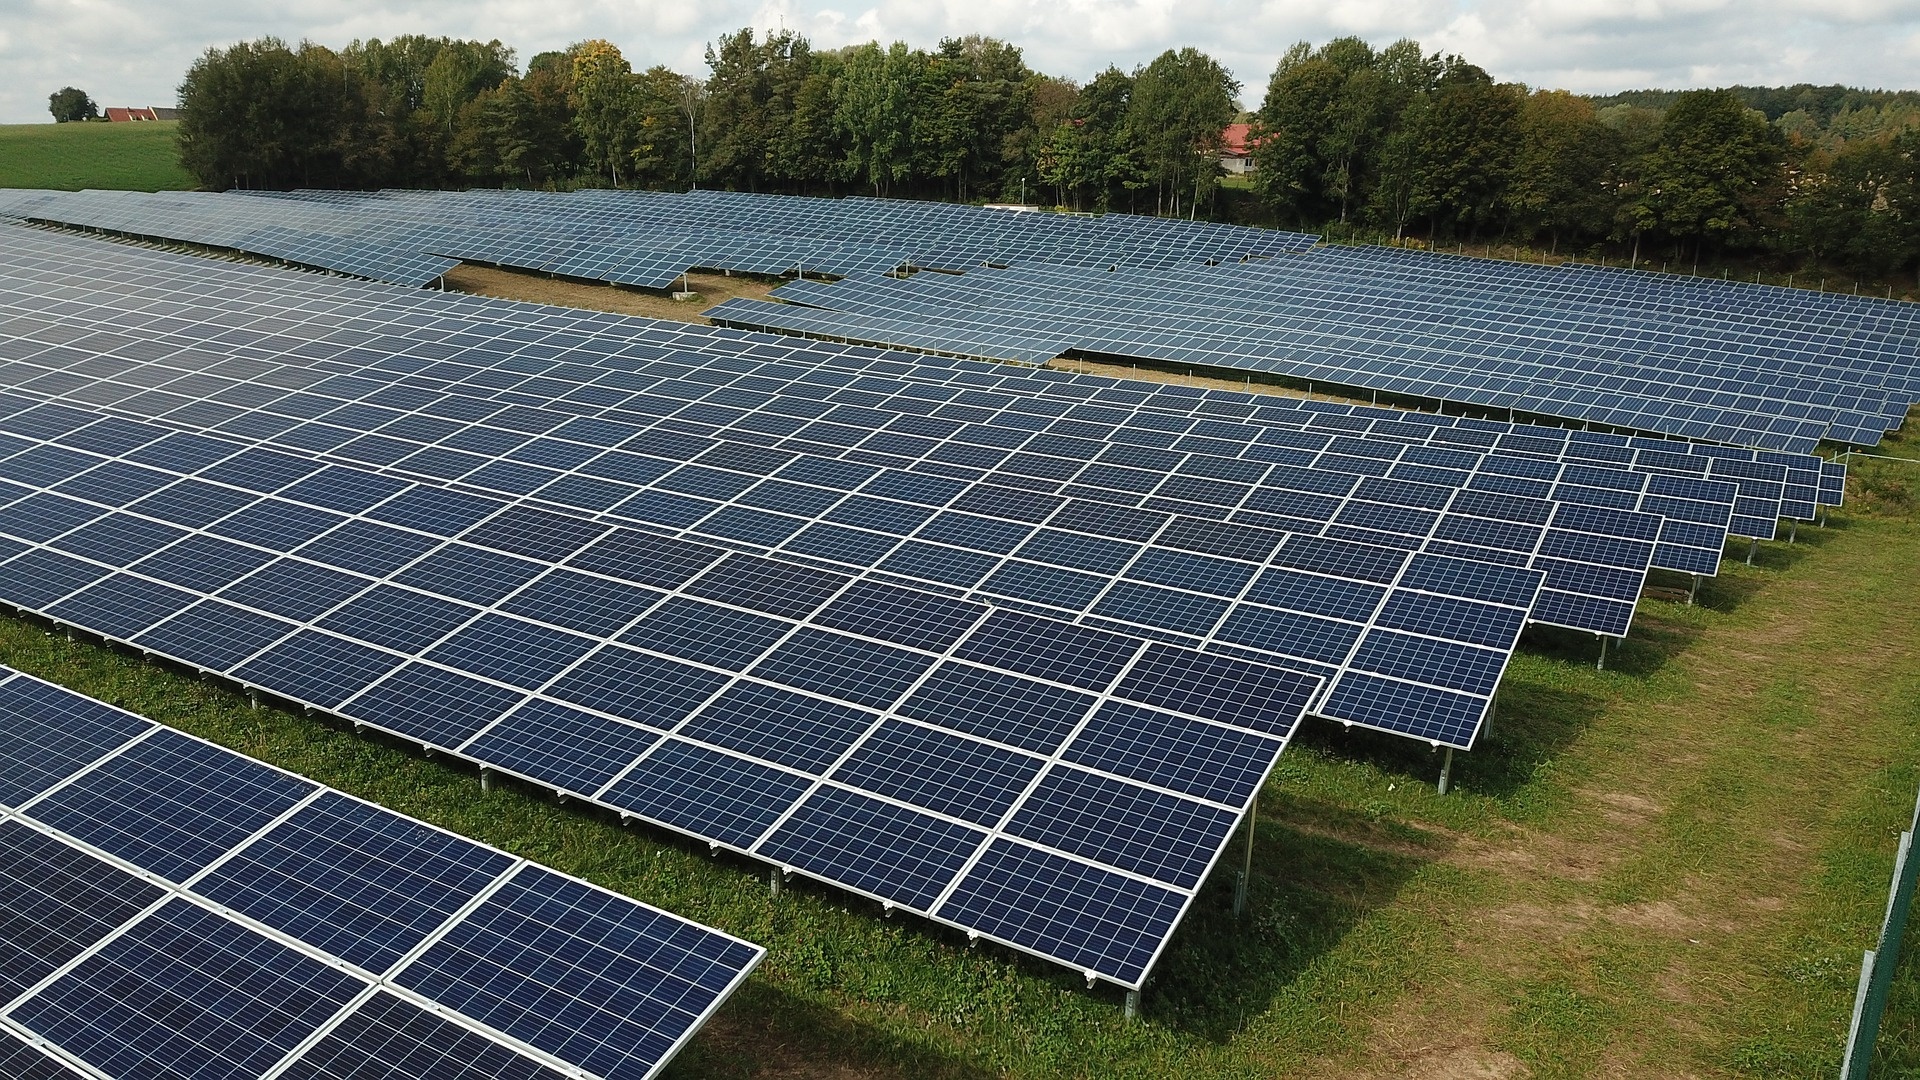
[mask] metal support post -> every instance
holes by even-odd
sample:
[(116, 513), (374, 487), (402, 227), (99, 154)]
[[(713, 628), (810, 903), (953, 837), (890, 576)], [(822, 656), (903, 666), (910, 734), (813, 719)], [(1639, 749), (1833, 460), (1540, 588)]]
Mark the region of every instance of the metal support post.
[(1489, 698), (1488, 709), (1481, 726), (1481, 733), (1490, 737), (1492, 723), (1497, 714), (1498, 694), (1497, 688), (1493, 695)]
[(1127, 990), (1123, 1006), (1123, 1018), (1130, 1021), (1139, 1020), (1141, 1012), (1141, 990)]
[(1243, 916), (1246, 911), (1255, 836), (1255, 830), (1258, 811), (1258, 797), (1256, 793), (1250, 804), (1246, 819), (1246, 838), (1243, 865), (1235, 890), (1233, 913), (1235, 917)]
[(495, 775), (494, 770), (484, 767), (480, 769), (480, 784), (483, 792), (491, 792), (496, 785)]
[(1702, 579), (1701, 575), (1696, 573), (1692, 575), (1692, 583), (1690, 588), (1687, 602), (1689, 606), (1693, 606), (1696, 602)]
[(1746, 564), (1750, 566), (1753, 565), (1754, 558), (1757, 551), (1758, 539), (1753, 537), (1750, 541), (1750, 547), (1748, 555), (1746, 559)]
[(1442, 767), (1437, 786), (1437, 793), (1443, 796), (1449, 793), (1451, 785), (1451, 770), (1453, 762), (1453, 747), (1447, 747), (1444, 754)]
[(1793, 545), (1797, 539), (1797, 520), (1790, 520), (1790, 532), (1788, 542), (1789, 545)]
[(1596, 666), (1596, 670), (1601, 671), (1605, 670), (1608, 639), (1605, 635), (1596, 635), (1600, 643), (1600, 648), (1598, 660)]
[(781, 896), (783, 880), (783, 870), (776, 866), (770, 872), (770, 885), (771, 895), (775, 898)]
[(259, 691), (249, 688), (247, 694), (251, 710), (257, 711), (260, 707)]

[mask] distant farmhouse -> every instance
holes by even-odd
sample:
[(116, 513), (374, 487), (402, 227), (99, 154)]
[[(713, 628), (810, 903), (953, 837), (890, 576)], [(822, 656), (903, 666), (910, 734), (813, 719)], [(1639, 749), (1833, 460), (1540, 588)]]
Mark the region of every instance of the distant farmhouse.
[(1250, 125), (1245, 123), (1227, 125), (1223, 132), (1220, 153), (1220, 165), (1229, 176), (1245, 175), (1254, 170), (1250, 140)]
[(178, 116), (178, 110), (174, 108), (149, 107), (143, 108), (110, 107), (105, 110), (106, 119), (110, 122), (130, 122), (176, 120)]

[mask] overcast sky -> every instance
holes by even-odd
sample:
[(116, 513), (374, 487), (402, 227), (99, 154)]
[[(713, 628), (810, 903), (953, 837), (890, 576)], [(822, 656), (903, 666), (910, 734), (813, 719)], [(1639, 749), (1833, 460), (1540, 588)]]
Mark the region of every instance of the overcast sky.
[(1128, 69), (1171, 47), (1194, 45), (1221, 59), (1245, 85), (1244, 102), (1256, 107), (1275, 60), (1288, 43), (1355, 33), (1378, 45), (1411, 36), (1430, 51), (1457, 52), (1503, 79), (1581, 91), (1807, 82), (1920, 89), (1920, 0), (1322, 0), (747, 0), (164, 0), (0, 0), (0, 123), (48, 122), (47, 95), (67, 84), (81, 87), (101, 105), (170, 105), (185, 68), (207, 47), (267, 35), (339, 46), (358, 38), (414, 33), (503, 40), (526, 58), (590, 36), (610, 39), (639, 67), (661, 62), (689, 73), (703, 71), (703, 44), (740, 26), (798, 29), (823, 48), (876, 39), (932, 48), (941, 37), (981, 33), (1012, 41), (1035, 69), (1082, 80), (1112, 62)]

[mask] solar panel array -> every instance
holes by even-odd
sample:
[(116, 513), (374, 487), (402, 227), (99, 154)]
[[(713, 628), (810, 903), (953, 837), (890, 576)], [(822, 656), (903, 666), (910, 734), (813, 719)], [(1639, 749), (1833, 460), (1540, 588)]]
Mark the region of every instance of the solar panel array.
[(1901, 423), (1920, 391), (1914, 372), (1916, 334), (1905, 322), (1873, 319), (1855, 309), (1786, 314), (1753, 312), (1724, 297), (1720, 309), (1695, 309), (1659, 296), (1659, 282), (1632, 290), (1567, 290), (1556, 283), (1571, 271), (1511, 264), (1470, 274), (1440, 255), (1416, 263), (1402, 254), (1380, 265), (1349, 249), (1322, 248), (1306, 254), (1246, 264), (1100, 272), (1071, 267), (1030, 266), (898, 279), (865, 274), (831, 284), (797, 281), (776, 293), (791, 305), (735, 298), (708, 313), (722, 324), (963, 356), (1031, 361), (1049, 352), (1272, 373), (1298, 380), (1732, 445), (1806, 454), (1823, 438), (1869, 446)]
[[(1561, 508), (1496, 487), (1499, 498), (1416, 482), (1368, 481), (1352, 470), (1323, 472), (1252, 459), (1236, 462), (1093, 442), (1085, 426), (1047, 436), (1016, 415), (1003, 430), (981, 423), (995, 417), (971, 404), (944, 418), (921, 408), (884, 422), (871, 393), (832, 418), (819, 386), (783, 399), (776, 394), (729, 426), (706, 424), (704, 436), (758, 434), (758, 441), (714, 446), (686, 427), (659, 429), (655, 408), (681, 409), (679, 397), (623, 393), (624, 409), (568, 410), (537, 421), (530, 382), (510, 391), (518, 421), (474, 420), (471, 400), (431, 421), (442, 446), (424, 444), (416, 417), (333, 402), (338, 423), (381, 419), (384, 434), (370, 440), (354, 428), (294, 419), (328, 411), (318, 387), (249, 418), (235, 409), (222, 432), (258, 431), (264, 421), (282, 446), (325, 451), (351, 465), (390, 464), (401, 475), (433, 475), (497, 494), (520, 495), (715, 541), (953, 591), (959, 595), (1242, 656), (1252, 653), (1333, 677), (1328, 716), (1469, 746), (1497, 674), (1492, 648), (1527, 616), (1602, 633), (1624, 634), (1654, 547), (1659, 518), (1600, 507)], [(1490, 640), (1485, 627), (1425, 629), (1429, 636), (1459, 639), (1461, 650), (1411, 674), (1399, 660), (1407, 600), (1388, 597), (1378, 586), (1424, 546), (1430, 557), (1415, 562), (1424, 589), (1507, 608)], [(1304, 559), (1304, 541), (1273, 551), (1289, 532), (1388, 549), (1368, 556), (1388, 577), (1354, 584), (1364, 604), (1321, 607), (1256, 580), (1265, 562)], [(29, 389), (60, 382), (75, 401), (115, 388), (79, 379), (75, 352), (25, 346), (16, 369)], [(1449, 703), (1431, 717), (1405, 717), (1400, 685), (1369, 681), (1383, 666)], [(1484, 573), (1481, 562), (1545, 568), (1550, 587), (1536, 598), (1509, 575)], [(594, 389), (625, 386), (644, 369), (684, 376), (685, 363), (628, 362)], [(168, 420), (207, 423), (209, 403), (162, 395)], [(1077, 460), (1109, 450), (1156, 456), (1133, 467)], [(1010, 471), (958, 467), (961, 454), (981, 464), (1025, 445)], [(508, 461), (492, 461), (474, 438), (508, 439)], [(1173, 473), (1155, 498), (1138, 495), (1151, 470)], [(214, 390), (204, 374), (181, 371), (172, 385)], [(330, 380), (364, 398), (393, 380), (383, 383)], [(1080, 485), (1046, 484), (1063, 466), (1081, 471)], [(65, 293), (68, 325), (83, 322), (77, 296)], [(626, 451), (600, 458), (596, 441), (622, 441)], [(932, 470), (916, 477), (885, 467), (882, 461)], [(538, 453), (524, 444), (534, 429), (548, 432)], [(57, 374), (40, 374), (43, 355), (61, 360)], [(485, 382), (487, 373), (461, 369), (462, 382)], [(1250, 504), (1231, 523), (1220, 521), (1235, 503)], [(946, 442), (929, 440), (929, 425), (945, 425)], [(446, 458), (454, 445), (455, 469), (424, 464)], [(765, 365), (755, 385), (778, 389)], [(581, 425), (582, 412), (619, 424)], [(699, 465), (675, 470), (676, 457), (699, 457)], [(549, 382), (569, 374), (543, 362)], [(192, 339), (196, 351), (218, 346), (203, 336)], [(453, 375), (453, 361), (440, 352), (439, 370)], [(904, 441), (925, 457), (900, 457)], [(965, 480), (998, 481), (967, 491)], [(739, 383), (739, 372), (708, 376)]]
[(303, 1080), (640, 1078), (655, 1076), (765, 956), (752, 944), (361, 801), (11, 669), (0, 668), (0, 1073), (16, 1078), (269, 1077)]
[[(1315, 677), (798, 565), (603, 524), (162, 427), (15, 399), (5, 424), (18, 434), (3, 465), (14, 499), (0, 511), (0, 530), (19, 539), (0, 571), (0, 595), (16, 605), (616, 808), (1136, 987), (1317, 687)], [(208, 271), (323, 292), (346, 283), (215, 265)], [(1094, 789), (1106, 821), (1090, 836), (1080, 815)], [(155, 255), (178, 281), (192, 261)], [(179, 345), (149, 323), (144, 342)], [(446, 320), (415, 323), (445, 338)], [(1512, 643), (1485, 652), (1503, 666)], [(80, 329), (79, 304), (62, 325)]]
[(1314, 236), (1113, 214), (1097, 217), (1019, 213), (948, 204), (859, 199), (812, 199), (729, 193), (416, 191), (263, 193), (133, 192), (85, 191), (0, 194), (0, 215), (124, 234), (223, 247), (396, 284), (428, 284), (463, 260), (631, 286), (667, 288), (688, 269), (705, 268), (762, 274), (886, 272), (907, 265), (962, 269), (987, 263), (1158, 266), (1267, 256), (1312, 246)]

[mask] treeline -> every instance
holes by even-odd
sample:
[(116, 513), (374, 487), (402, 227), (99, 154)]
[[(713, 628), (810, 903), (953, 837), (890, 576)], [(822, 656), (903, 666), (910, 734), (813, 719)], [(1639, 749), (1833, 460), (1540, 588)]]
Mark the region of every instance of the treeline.
[(1239, 86), (1219, 63), (1192, 49), (1170, 51), (1130, 74), (1109, 68), (1084, 88), (1030, 70), (1017, 47), (984, 36), (945, 40), (931, 53), (898, 43), (819, 51), (791, 31), (760, 37), (745, 29), (709, 47), (707, 78), (695, 80), (659, 66), (637, 71), (615, 45), (597, 39), (533, 57), (522, 74), (504, 45), (413, 36), (354, 43), (340, 50), (268, 39), (206, 52), (180, 87), (182, 163), (208, 187), (524, 185), (718, 186), (755, 190), (845, 192), (977, 200), (1039, 194), (1043, 187), (1074, 205), (1184, 211), (1212, 191), (1222, 130), (1237, 116)]
[[(339, 50), (267, 39), (206, 52), (180, 86), (182, 163), (208, 187), (703, 186), (782, 192), (1051, 202), (1066, 208), (1231, 216), (1314, 230), (1361, 230), (1441, 244), (1501, 240), (1586, 253), (1600, 246), (1640, 261), (1760, 259), (1788, 266), (1817, 263), (1876, 277), (1920, 266), (1920, 95), (1806, 86), (1682, 92), (1639, 91), (1598, 99), (1499, 82), (1470, 62), (1402, 41), (1378, 50), (1356, 38), (1293, 47), (1280, 58), (1253, 113), (1240, 113), (1240, 83), (1216, 60), (1194, 49), (1171, 50), (1130, 72), (1110, 67), (1082, 85), (1031, 70), (1015, 45), (979, 36), (945, 40), (930, 52), (894, 42), (818, 51), (800, 34), (739, 31), (710, 45), (702, 79), (655, 66), (638, 70), (612, 43), (595, 40), (535, 56), (522, 69), (506, 45), (415, 36), (353, 43)], [(1254, 169), (1248, 190), (1220, 199), (1222, 130), (1237, 120), (1251, 123)]]
[[(1892, 122), (1850, 139), (1815, 139), (1769, 118), (1732, 89), (1627, 96), (1602, 108), (1594, 99), (1498, 81), (1459, 57), (1426, 55), (1410, 40), (1378, 50), (1350, 37), (1315, 49), (1299, 44), (1280, 59), (1254, 121), (1256, 188), (1271, 211), (1297, 225), (1356, 222), (1398, 236), (1412, 232), (1436, 242), (1505, 239), (1553, 247), (1609, 245), (1636, 261), (1696, 262), (1733, 255), (1836, 266), (1873, 277), (1920, 264), (1920, 127)], [(1823, 131), (1852, 108), (1904, 108), (1900, 101), (1854, 103), (1790, 90), (1780, 94), (1778, 120), (1820, 109)]]

